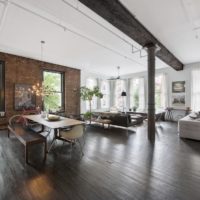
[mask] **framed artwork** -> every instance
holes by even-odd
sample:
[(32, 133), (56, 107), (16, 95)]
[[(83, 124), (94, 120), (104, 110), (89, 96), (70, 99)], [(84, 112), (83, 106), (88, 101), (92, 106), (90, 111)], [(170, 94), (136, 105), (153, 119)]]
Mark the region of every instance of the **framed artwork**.
[(172, 96), (172, 106), (185, 106), (185, 93), (173, 93)]
[(185, 91), (185, 81), (175, 81), (177, 82), (172, 82), (172, 93), (184, 93)]
[(18, 111), (25, 109), (26, 110), (31, 110), (36, 109), (36, 98), (35, 94), (31, 93), (29, 90), (30, 87), (31, 89), (31, 85), (29, 84), (15, 84), (15, 88), (14, 103), (15, 110), (19, 110)]

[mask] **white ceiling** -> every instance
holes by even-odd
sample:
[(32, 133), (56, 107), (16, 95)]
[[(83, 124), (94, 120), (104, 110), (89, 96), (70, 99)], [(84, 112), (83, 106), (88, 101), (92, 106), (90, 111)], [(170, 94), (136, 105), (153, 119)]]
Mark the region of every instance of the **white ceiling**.
[(200, 0), (137, 0), (120, 0), (135, 16), (154, 36), (158, 39), (178, 58), (185, 64), (200, 62)]
[[(63, 65), (82, 69), (108, 76), (115, 76), (117, 73), (116, 66), (121, 66), (120, 75), (138, 72), (146, 70), (146, 57), (140, 58), (139, 53), (132, 53), (132, 45), (137, 48), (141, 48), (140, 46), (120, 31), (108, 23), (76, 0), (0, 0), (0, 51), (2, 51), (36, 59), (41, 59), (41, 48), (40, 41), (45, 40), (42, 60)], [(187, 22), (186, 15), (187, 11), (180, 0), (139, 0), (123, 0), (122, 2), (131, 10), (142, 23), (184, 63), (188, 63), (200, 61), (200, 55), (197, 55), (200, 50), (199, 39), (196, 39), (193, 29), (196, 24), (190, 21), (199, 17), (199, 15), (190, 15)], [(157, 68), (167, 67), (167, 65), (157, 59)], [(193, 0), (195, 6), (199, 6), (199, 0)]]

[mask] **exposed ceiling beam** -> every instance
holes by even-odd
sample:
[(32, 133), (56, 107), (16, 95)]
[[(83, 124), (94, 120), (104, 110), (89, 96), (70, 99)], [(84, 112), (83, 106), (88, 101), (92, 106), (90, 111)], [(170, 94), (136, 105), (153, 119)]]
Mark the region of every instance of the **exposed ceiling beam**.
[(183, 65), (169, 50), (150, 33), (124, 6), (117, 0), (78, 0), (99, 15), (131, 38), (142, 46), (145, 46), (146, 44), (153, 43), (157, 45), (161, 48), (160, 51), (157, 52), (156, 56), (162, 60), (167, 64), (176, 70), (181, 70), (183, 69)]

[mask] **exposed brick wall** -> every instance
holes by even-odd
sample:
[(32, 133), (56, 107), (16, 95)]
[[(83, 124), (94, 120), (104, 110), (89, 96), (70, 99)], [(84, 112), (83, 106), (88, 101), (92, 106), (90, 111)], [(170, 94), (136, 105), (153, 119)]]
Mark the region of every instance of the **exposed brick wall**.
[[(80, 83), (80, 70), (67, 67), (49, 63), (45, 63), (36, 60), (13, 55), (0, 52), (0, 60), (5, 61), (5, 89), (6, 87), (5, 96), (5, 108), (7, 117), (17, 114), (21, 113), (21, 111), (14, 111), (14, 89), (15, 83), (31, 84), (32, 85), (38, 82), (41, 84), (42, 82), (42, 71), (45, 69), (62, 72), (64, 73), (65, 84), (65, 109), (66, 113), (71, 114), (80, 114), (80, 97), (79, 93)], [(36, 105), (42, 106), (42, 101), (41, 97), (36, 97)]]

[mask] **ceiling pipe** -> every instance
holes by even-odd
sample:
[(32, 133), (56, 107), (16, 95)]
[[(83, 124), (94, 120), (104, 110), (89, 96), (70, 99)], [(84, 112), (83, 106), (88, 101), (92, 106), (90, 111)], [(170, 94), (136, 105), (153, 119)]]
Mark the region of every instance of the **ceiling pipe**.
[[(131, 53), (139, 52), (140, 50), (140, 49), (136, 47), (130, 42), (122, 37), (118, 34), (113, 31), (105, 26), (101, 23), (96, 20), (90, 16), (88, 15), (80, 9), (79, 8), (77, 4), (77, 7), (73, 5), (65, 0), (60, 0), (63, 2), (67, 5), (83, 15), (89, 19), (97, 24), (103, 28), (107, 31), (114, 35), (120, 39), (127, 44), (131, 46), (129, 47), (136, 49), (136, 51)], [(77, 1), (77, 3), (81, 3), (78, 0)]]
[(90, 38), (89, 37), (75, 31), (70, 28), (67, 27), (64, 23), (59, 20), (51, 19), (45, 16), (44, 15), (30, 9), (26, 7), (25, 6), (18, 3), (13, 0), (11, 1), (9, 1), (9, 3), (27, 12), (39, 17), (44, 20), (57, 26), (61, 28), (65, 31), (68, 31), (74, 34), (91, 42), (97, 45), (102, 47), (103, 48), (108, 50), (115, 54), (131, 61), (142, 66), (146, 66), (141, 63), (121, 53), (116, 50), (109, 47), (101, 43)]
[(74, 6), (74, 5), (70, 3), (65, 0), (60, 0), (63, 2), (67, 5), (83, 15), (103, 28), (120, 39), (124, 42), (130, 46), (131, 50), (131, 52), (132, 54), (139, 53), (139, 57), (142, 58), (147, 57), (147, 54), (146, 56), (142, 56), (143, 47), (141, 48), (136, 47), (130, 42), (119, 35), (110, 29), (105, 26), (101, 23), (96, 20), (88, 15), (80, 9), (79, 8), (78, 3), (80, 3), (79, 0), (77, 0), (77, 6)]

